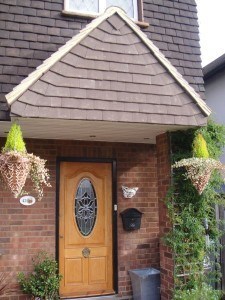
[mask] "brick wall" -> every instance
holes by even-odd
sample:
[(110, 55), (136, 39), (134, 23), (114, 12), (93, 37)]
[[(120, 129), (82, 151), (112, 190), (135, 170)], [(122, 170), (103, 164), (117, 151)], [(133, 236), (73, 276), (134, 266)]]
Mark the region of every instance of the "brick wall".
[[(55, 253), (55, 226), (56, 214), (55, 210), (56, 198), (55, 188), (56, 186), (56, 156), (98, 158), (113, 158), (117, 159), (117, 179), (118, 189), (117, 193), (118, 201), (118, 259), (119, 293), (121, 297), (129, 297), (132, 293), (128, 270), (136, 268), (152, 267), (159, 268), (159, 236), (158, 213), (157, 165), (156, 150), (154, 145), (133, 144), (120, 144), (92, 142), (59, 141), (53, 140), (27, 140), (27, 150), (48, 160), (48, 167), (50, 170), (52, 187), (45, 190), (44, 196), (43, 200), (30, 207), (21, 206), (18, 199), (13, 199), (9, 193), (0, 189), (0, 251), (3, 255), (0, 258), (0, 271), (12, 271), (16, 274), (19, 271), (26, 271), (31, 270), (31, 257), (40, 249), (45, 249), (50, 252)], [(129, 207), (135, 207), (144, 213), (142, 220), (142, 226), (140, 230), (132, 232), (125, 232), (122, 228), (122, 223), (119, 213)], [(130, 186), (138, 186), (139, 190), (134, 198), (129, 200), (123, 199), (121, 189), (122, 184)], [(10, 300), (20, 298), (9, 296)], [(0, 143), (1, 148), (3, 144), (3, 138)]]
[[(0, 57), (1, 62), (0, 71), (0, 119), (5, 119), (8, 115), (8, 107), (5, 101), (4, 95), (12, 90), (15, 85), (16, 85), (62, 45), (73, 36), (77, 34), (90, 20), (84, 18), (64, 16), (61, 14), (63, 7), (63, 0), (45, 0), (41, 1), (29, 0), (3, 0), (1, 4), (0, 23), (0, 36), (1, 40)], [(197, 91), (204, 91), (201, 66), (196, 5), (195, 0), (182, 0), (178, 1), (164, 0), (143, 0), (144, 14), (144, 18), (150, 25), (145, 31), (149, 38), (153, 41), (172, 63)]]
[[(159, 207), (159, 221), (160, 239), (170, 230), (172, 226), (169, 220), (167, 213), (167, 209), (165, 204), (163, 200), (167, 193), (171, 180), (171, 175), (170, 152), (170, 143), (168, 134), (163, 134), (158, 136), (156, 145), (157, 149), (157, 155), (158, 177), (158, 185)], [(174, 270), (173, 256), (170, 248), (164, 245), (162, 240), (160, 240), (160, 260), (161, 282), (161, 300), (170, 300), (172, 295), (171, 291), (172, 291), (174, 283)]]

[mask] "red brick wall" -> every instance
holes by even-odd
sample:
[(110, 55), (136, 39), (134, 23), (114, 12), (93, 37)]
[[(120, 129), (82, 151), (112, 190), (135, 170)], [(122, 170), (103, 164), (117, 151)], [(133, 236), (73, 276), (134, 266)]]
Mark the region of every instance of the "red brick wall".
[(172, 295), (171, 290), (172, 292), (174, 281), (173, 277), (174, 271), (173, 256), (170, 248), (169, 248), (163, 244), (162, 238), (171, 228), (171, 224), (168, 217), (167, 213), (167, 209), (165, 204), (163, 200), (167, 193), (171, 180), (171, 172), (170, 153), (170, 149), (169, 134), (163, 134), (158, 136), (156, 141), (157, 155), (158, 177), (158, 185), (159, 207), (159, 219), (160, 241), (160, 261), (161, 283), (161, 300), (170, 300)]
[[(44, 196), (43, 200), (30, 207), (23, 206), (6, 191), (0, 190), (0, 251), (3, 255), (0, 258), (0, 271), (13, 271), (14, 273), (31, 270), (31, 257), (40, 249), (45, 249), (55, 254), (55, 238), (56, 231), (55, 227), (56, 215), (55, 209), (56, 199), (56, 157), (64, 156), (73, 157), (102, 158), (113, 158), (117, 159), (117, 182), (118, 188), (117, 192), (118, 202), (118, 262), (119, 292), (120, 296), (128, 296), (132, 294), (131, 286), (129, 276), (127, 270), (136, 268), (153, 267), (159, 268), (159, 237), (157, 169), (156, 147), (152, 145), (113, 143), (45, 140), (27, 140), (27, 147), (28, 151), (48, 160), (47, 165), (50, 170), (52, 187), (45, 190)], [(132, 232), (125, 232), (122, 228), (121, 218), (119, 213), (129, 207), (135, 207), (143, 212), (142, 225), (140, 230)], [(139, 190), (134, 198), (129, 200), (122, 199), (121, 185), (134, 186), (138, 186)], [(163, 166), (163, 163), (159, 163), (158, 167)], [(11, 296), (9, 299), (18, 299)]]

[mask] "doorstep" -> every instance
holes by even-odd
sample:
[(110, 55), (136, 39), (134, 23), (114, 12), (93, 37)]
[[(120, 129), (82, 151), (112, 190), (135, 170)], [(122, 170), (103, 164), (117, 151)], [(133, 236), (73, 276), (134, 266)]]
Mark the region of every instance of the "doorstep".
[(133, 298), (125, 297), (119, 297), (118, 295), (114, 295), (112, 296), (104, 296), (94, 297), (78, 298), (61, 298), (64, 300), (129, 300)]
[(113, 296), (105, 296), (95, 297), (79, 298), (73, 298), (71, 299), (72, 298), (66, 299), (62, 299), (65, 300), (117, 300), (118, 298), (117, 299), (115, 295)]

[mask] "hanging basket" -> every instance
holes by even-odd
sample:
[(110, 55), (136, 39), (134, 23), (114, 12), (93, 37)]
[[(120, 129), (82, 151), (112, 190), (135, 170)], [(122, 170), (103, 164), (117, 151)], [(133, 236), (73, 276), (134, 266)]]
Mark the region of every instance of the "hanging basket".
[(192, 167), (194, 166), (188, 166), (190, 167), (186, 167), (187, 174), (189, 174), (189, 176), (188, 176), (191, 181), (193, 185), (196, 189), (198, 192), (200, 196), (206, 187), (208, 183), (212, 173), (212, 170), (210, 170), (206, 169), (204, 172), (200, 173), (198, 173), (198, 168)]
[(201, 195), (208, 183), (210, 179), (211, 175), (214, 170), (220, 170), (225, 169), (225, 167), (221, 162), (211, 158), (191, 158), (187, 159), (183, 159), (177, 162), (171, 167), (176, 168), (184, 167), (186, 170), (186, 178), (190, 179), (193, 185), (196, 189), (198, 191), (199, 195)]
[(28, 158), (24, 155), (20, 153), (12, 151), (13, 152), (9, 152), (1, 154), (0, 155), (0, 170), (2, 178), (7, 188), (11, 191), (15, 198), (17, 198), (25, 184), (26, 179), (28, 175), (30, 168), (30, 163)]

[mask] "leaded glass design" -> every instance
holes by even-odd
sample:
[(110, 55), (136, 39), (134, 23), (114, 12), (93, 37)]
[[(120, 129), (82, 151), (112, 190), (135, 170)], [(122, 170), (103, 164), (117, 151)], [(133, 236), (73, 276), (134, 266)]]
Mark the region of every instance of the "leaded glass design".
[(106, 7), (113, 6), (117, 6), (121, 8), (126, 12), (129, 17), (134, 18), (134, 1), (132, 0), (106, 0)]
[(75, 198), (75, 217), (77, 225), (79, 230), (83, 236), (89, 236), (92, 231), (94, 227), (96, 221), (97, 211), (97, 202), (95, 190), (93, 185), (89, 179), (87, 178), (83, 178), (78, 185)]
[(79, 11), (94, 12), (98, 13), (99, 11), (99, 0), (69, 0), (69, 9), (72, 10)]

